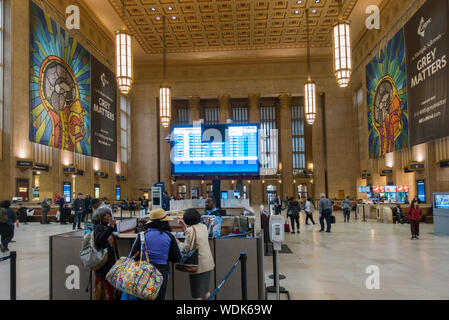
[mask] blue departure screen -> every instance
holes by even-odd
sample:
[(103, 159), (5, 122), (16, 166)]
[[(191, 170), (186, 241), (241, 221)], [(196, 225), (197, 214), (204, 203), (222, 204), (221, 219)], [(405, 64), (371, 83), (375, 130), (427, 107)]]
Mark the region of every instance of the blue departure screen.
[(172, 164), (172, 173), (175, 175), (201, 175), (216, 174), (221, 175), (246, 174), (259, 175), (258, 142), (258, 124), (248, 124), (246, 125), (214, 125), (192, 126), (177, 126), (172, 128), (172, 150), (171, 154)]

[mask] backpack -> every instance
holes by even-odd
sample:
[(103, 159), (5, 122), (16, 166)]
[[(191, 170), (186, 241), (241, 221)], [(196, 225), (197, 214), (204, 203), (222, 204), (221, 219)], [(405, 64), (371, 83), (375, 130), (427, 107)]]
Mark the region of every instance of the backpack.
[(80, 257), (82, 262), (85, 267), (93, 271), (96, 271), (100, 269), (107, 263), (108, 257), (108, 249), (106, 248), (99, 250), (95, 247), (94, 238), (94, 230), (85, 236), (82, 241), (82, 244), (80, 252)]
[(8, 222), (9, 218), (8, 220), (8, 211), (6, 209), (2, 208), (1, 210), (0, 208), (0, 224), (4, 224)]

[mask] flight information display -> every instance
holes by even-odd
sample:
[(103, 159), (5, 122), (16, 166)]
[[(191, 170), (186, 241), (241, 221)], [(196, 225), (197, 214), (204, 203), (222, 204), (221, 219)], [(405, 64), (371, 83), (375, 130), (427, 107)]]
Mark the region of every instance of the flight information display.
[(172, 127), (172, 148), (171, 152), (172, 170), (172, 175), (237, 175), (241, 174), (250, 175), (259, 175), (258, 134), (259, 128), (257, 124), (246, 124), (244, 125), (220, 125), (176, 126)]

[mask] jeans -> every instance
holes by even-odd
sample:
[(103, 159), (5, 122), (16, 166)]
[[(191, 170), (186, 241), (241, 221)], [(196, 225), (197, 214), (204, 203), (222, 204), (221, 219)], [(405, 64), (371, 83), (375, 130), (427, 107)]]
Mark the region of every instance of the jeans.
[(330, 218), (332, 214), (332, 211), (330, 210), (323, 210), (323, 212), (320, 216), (320, 219), (321, 231), (324, 231), (324, 220), (326, 220), (327, 228), (327, 232), (330, 232), (331, 230), (331, 223)]
[(300, 228), (299, 216), (295, 216), (291, 215), (290, 217), (292, 229), (292, 232), (296, 231), (295, 230), (295, 221), (296, 223), (297, 229), (299, 232)]
[(350, 213), (351, 211), (348, 207), (347, 209), (343, 209), (344, 219), (345, 223), (347, 220), (349, 223), (350, 217)]
[(313, 214), (311, 213), (306, 212), (306, 224), (308, 224), (309, 219), (311, 220), (312, 224), (316, 225), (315, 224), (315, 222), (313, 218)]
[(75, 230), (76, 226), (77, 223), (78, 225), (78, 229), (81, 229), (81, 221), (83, 213), (82, 211), (75, 211), (75, 213), (73, 223), (73, 230)]

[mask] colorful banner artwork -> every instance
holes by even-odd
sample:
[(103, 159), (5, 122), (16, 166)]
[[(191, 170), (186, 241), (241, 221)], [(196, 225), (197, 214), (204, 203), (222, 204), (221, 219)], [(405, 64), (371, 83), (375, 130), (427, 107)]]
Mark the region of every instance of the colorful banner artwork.
[(91, 57), (89, 52), (81, 46), (64, 29), (48, 16), (36, 5), (30, 0), (30, 65), (31, 69), (30, 88), (30, 141), (59, 149), (66, 150), (86, 155), (91, 155), (90, 132), (90, 121), (91, 113), (90, 108), (91, 70), (90, 65)]
[(404, 30), (407, 52), (408, 90), (409, 106), (410, 142), (412, 146), (432, 141), (440, 138), (449, 136), (449, 106), (448, 97), (449, 91), (448, 74), (449, 70), (447, 58), (448, 54), (448, 24), (447, 19), (449, 10), (447, 1), (427, 1), (406, 24)]
[(407, 96), (407, 85), (406, 62), (404, 35), (402, 28), (374, 58), (366, 67), (367, 98), (368, 110), (369, 148), (371, 158), (377, 158), (389, 153), (409, 147)]

